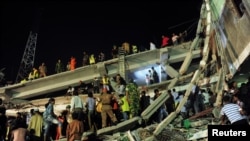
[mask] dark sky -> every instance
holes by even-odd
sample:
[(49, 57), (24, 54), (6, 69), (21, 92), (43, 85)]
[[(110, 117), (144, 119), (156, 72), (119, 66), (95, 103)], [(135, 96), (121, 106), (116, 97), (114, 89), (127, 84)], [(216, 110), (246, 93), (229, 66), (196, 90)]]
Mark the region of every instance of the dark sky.
[(34, 67), (38, 67), (43, 61), (48, 66), (49, 73), (53, 73), (55, 64), (59, 57), (65, 65), (71, 56), (75, 56), (77, 60), (77, 66), (80, 66), (82, 62), (82, 51), (98, 54), (101, 50), (105, 52), (107, 56), (110, 56), (111, 49), (114, 44), (119, 46), (126, 41), (132, 44), (139, 46), (149, 47), (149, 42), (153, 41), (158, 47), (161, 42), (161, 35), (166, 35), (170, 36), (173, 32), (178, 33), (187, 30), (189, 34), (189, 38), (193, 38), (200, 14), (200, 9), (202, 0), (174, 0), (169, 3), (168, 1), (154, 2), (148, 2), (144, 1), (136, 4), (131, 2), (105, 1), (83, 2), (71, 1), (60, 1), (37, 3), (30, 1), (23, 2), (5, 1), (1, 1), (0, 7), (1, 11), (0, 64), (0, 68), (6, 68), (3, 73), (6, 73), (6, 79), (14, 81), (16, 79), (17, 73), (24, 51), (30, 30), (36, 30), (38, 34)]

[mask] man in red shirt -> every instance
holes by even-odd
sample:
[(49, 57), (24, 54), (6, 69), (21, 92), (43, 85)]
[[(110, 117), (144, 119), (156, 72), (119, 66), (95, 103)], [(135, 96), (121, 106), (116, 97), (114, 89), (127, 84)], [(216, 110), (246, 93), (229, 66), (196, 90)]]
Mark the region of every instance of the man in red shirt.
[(169, 38), (167, 36), (163, 35), (162, 36), (162, 42), (161, 47), (163, 48), (167, 46), (168, 44)]

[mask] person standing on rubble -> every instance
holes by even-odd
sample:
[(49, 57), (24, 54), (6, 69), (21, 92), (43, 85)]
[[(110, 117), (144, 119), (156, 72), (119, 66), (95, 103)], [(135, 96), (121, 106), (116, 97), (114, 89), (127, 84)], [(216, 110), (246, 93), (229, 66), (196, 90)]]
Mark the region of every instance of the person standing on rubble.
[(84, 131), (84, 126), (82, 122), (80, 122), (82, 121), (78, 119), (78, 113), (74, 112), (72, 114), (72, 120), (73, 118), (72, 122), (67, 125), (66, 133), (67, 141), (80, 141), (82, 139), (82, 135)]
[(70, 70), (75, 70), (76, 66), (76, 59), (73, 55), (70, 59)]
[(60, 59), (59, 58), (55, 66), (55, 71), (56, 73), (60, 73), (64, 71), (64, 66)]
[(100, 79), (99, 81), (98, 77), (94, 77), (94, 80), (92, 81), (93, 89), (93, 93), (100, 93)]
[(230, 97), (228, 96), (224, 96), (223, 99), (223, 106), (220, 113), (221, 117), (221, 123), (222, 125), (226, 124), (226, 116), (227, 118), (230, 122), (231, 125), (249, 125), (249, 123), (248, 123), (246, 118), (243, 117), (244, 113), (241, 107), (237, 104), (231, 103), (230, 101)]
[[(42, 132), (42, 130), (44, 122), (43, 118), (40, 113), (38, 108), (36, 108), (35, 110), (34, 108), (34, 113), (31, 117), (30, 122), (28, 124), (28, 128), (27, 128), (29, 132), (31, 135), (31, 139), (34, 141), (41, 141), (42, 135), (43, 130)], [(32, 133), (33, 131), (33, 135)]]
[(67, 91), (66, 95), (72, 96), (74, 91), (75, 91), (75, 88), (71, 86), (69, 86)]
[(71, 113), (76, 112), (74, 113), (78, 113), (78, 120), (82, 121), (83, 123), (84, 121), (84, 111), (86, 111), (84, 103), (82, 99), (79, 95), (78, 91), (73, 91), (73, 97), (71, 99), (71, 103), (70, 105), (71, 109)]
[(114, 125), (118, 124), (118, 121), (114, 113), (113, 112), (111, 104), (111, 102), (114, 98), (114, 95), (108, 93), (107, 89), (105, 88), (103, 88), (103, 93), (100, 97), (100, 100), (102, 104), (101, 114), (102, 120), (102, 128), (108, 127), (107, 126), (107, 115), (109, 116), (112, 121)]
[[(166, 103), (163, 103), (156, 112), (156, 119), (155, 119), (157, 123), (163, 122), (161, 121), (169, 115), (167, 114), (171, 114), (167, 112), (167, 108)], [(154, 92), (155, 96), (154, 97), (154, 102), (161, 94), (159, 91), (159, 89), (155, 89)], [(169, 100), (171, 98), (170, 96)]]
[(179, 36), (174, 33), (172, 33), (172, 39), (171, 37), (173, 45), (176, 46), (178, 45), (178, 40)]
[(47, 67), (44, 62), (39, 66), (39, 76), (40, 78), (48, 76), (47, 75)]
[[(51, 137), (52, 137), (51, 133), (51, 129), (53, 124), (57, 124), (59, 127), (60, 129), (61, 127), (62, 123), (57, 119), (57, 116), (54, 112), (54, 108), (55, 100), (54, 98), (50, 98), (48, 102), (48, 103), (45, 104), (45, 111), (43, 112), (44, 134), (44, 141), (45, 141)], [(61, 132), (60, 135), (62, 135)], [(62, 130), (58, 130), (60, 131)]]
[(94, 126), (95, 122), (94, 124), (95, 114), (95, 109), (96, 101), (94, 97), (92, 92), (90, 92), (89, 91), (88, 96), (86, 99), (86, 103), (87, 111), (88, 121), (89, 129), (92, 131), (94, 131)]
[(162, 48), (166, 47), (169, 43), (169, 37), (165, 36), (167, 35), (162, 35), (162, 41), (161, 46)]
[(110, 80), (107, 74), (104, 74), (102, 77), (101, 85), (102, 84), (103, 85), (103, 89), (106, 89), (109, 93), (110, 91)]

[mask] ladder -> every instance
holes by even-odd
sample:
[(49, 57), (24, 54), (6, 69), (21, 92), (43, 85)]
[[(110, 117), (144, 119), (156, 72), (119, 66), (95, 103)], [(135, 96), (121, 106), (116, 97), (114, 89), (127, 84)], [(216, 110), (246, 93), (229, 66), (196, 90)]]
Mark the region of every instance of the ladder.
[(126, 62), (125, 55), (126, 55), (125, 51), (123, 47), (119, 47), (118, 52), (118, 70), (119, 74), (123, 77), (126, 82), (127, 82), (127, 71), (126, 73), (127, 70), (126, 65), (127, 67)]

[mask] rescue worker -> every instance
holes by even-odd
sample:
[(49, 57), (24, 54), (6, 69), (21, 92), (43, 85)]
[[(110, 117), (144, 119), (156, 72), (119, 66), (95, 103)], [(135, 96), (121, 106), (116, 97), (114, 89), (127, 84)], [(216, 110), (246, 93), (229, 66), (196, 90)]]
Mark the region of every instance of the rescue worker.
[(107, 91), (111, 91), (110, 90), (109, 86), (110, 84), (109, 78), (105, 73), (102, 78), (102, 81), (103, 89), (107, 89)]
[(39, 74), (37, 69), (35, 68), (33, 68), (31, 72), (29, 74), (28, 79), (31, 80), (39, 78)]
[(103, 93), (100, 97), (100, 101), (102, 102), (102, 108), (101, 112), (102, 122), (102, 128), (108, 127), (107, 126), (107, 115), (109, 116), (114, 125), (117, 125), (118, 123), (118, 121), (114, 113), (113, 112), (111, 104), (111, 102), (114, 98), (114, 95), (108, 93), (106, 88), (103, 88)]
[(138, 116), (140, 111), (140, 102), (139, 104), (140, 98), (140, 94), (138, 90), (138, 86), (133, 82), (133, 79), (131, 79), (127, 85), (126, 88), (126, 96), (127, 96), (130, 108), (130, 118)]
[(28, 78), (24, 78), (24, 79), (19, 82), (23, 84), (28, 81)]
[(121, 110), (123, 118), (124, 121), (129, 119), (130, 108), (129, 105), (127, 96), (123, 94), (118, 95), (120, 96), (121, 101), (120, 106), (121, 104)]
[(138, 49), (136, 45), (132, 45), (132, 50), (133, 54), (138, 53)]
[(74, 70), (76, 65), (76, 58), (72, 56), (70, 62), (70, 70)]
[(89, 58), (89, 63), (90, 65), (95, 64), (95, 58), (94, 54), (91, 54)]

